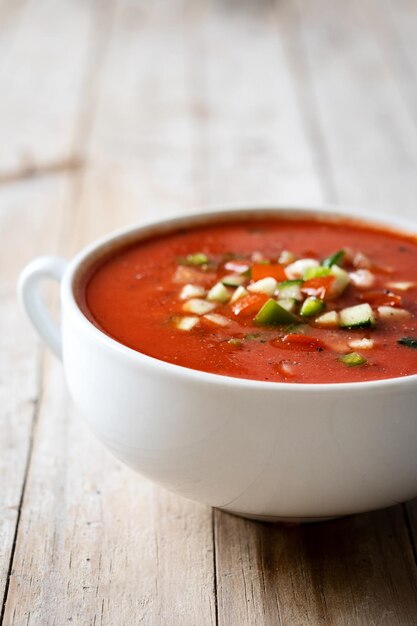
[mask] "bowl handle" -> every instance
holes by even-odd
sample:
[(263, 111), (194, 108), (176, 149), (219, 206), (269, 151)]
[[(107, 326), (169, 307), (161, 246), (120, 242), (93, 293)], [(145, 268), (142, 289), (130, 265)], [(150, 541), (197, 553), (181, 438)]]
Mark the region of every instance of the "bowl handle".
[(62, 359), (61, 331), (59, 325), (53, 319), (46, 306), (40, 290), (40, 284), (46, 279), (54, 279), (60, 283), (68, 263), (63, 259), (58, 257), (46, 256), (35, 259), (26, 266), (19, 277), (18, 288), (18, 294), (21, 305), (30, 319), (33, 325), (40, 335), (59, 359)]

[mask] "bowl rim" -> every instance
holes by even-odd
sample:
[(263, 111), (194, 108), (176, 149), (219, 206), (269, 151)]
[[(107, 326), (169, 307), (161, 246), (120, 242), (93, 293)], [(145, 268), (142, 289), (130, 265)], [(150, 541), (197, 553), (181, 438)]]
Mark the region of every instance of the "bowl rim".
[(259, 214), (268, 216), (289, 214), (290, 217), (296, 219), (303, 215), (346, 220), (388, 229), (400, 234), (417, 235), (417, 223), (411, 219), (396, 216), (378, 211), (353, 208), (335, 204), (275, 203), (235, 202), (204, 206), (191, 212), (154, 219), (150, 218), (115, 230), (98, 238), (80, 250), (68, 264), (63, 277), (60, 290), (62, 307), (68, 306), (75, 320), (86, 332), (90, 332), (104, 347), (116, 351), (121, 356), (157, 370), (161, 373), (189, 379), (196, 382), (239, 388), (266, 390), (276, 393), (291, 390), (300, 393), (310, 392), (321, 393), (339, 393), (343, 391), (352, 391), (365, 393), (374, 390), (392, 390), (396, 388), (417, 384), (417, 374), (369, 381), (329, 383), (295, 383), (275, 381), (266, 381), (230, 376), (197, 370), (158, 359), (128, 347), (106, 334), (91, 322), (81, 309), (74, 294), (74, 279), (80, 270), (80, 266), (101, 249), (109, 245), (113, 246), (119, 241), (143, 233), (145, 238), (154, 236), (158, 232), (169, 233), (179, 228), (223, 220), (234, 219), (239, 215), (243, 219)]

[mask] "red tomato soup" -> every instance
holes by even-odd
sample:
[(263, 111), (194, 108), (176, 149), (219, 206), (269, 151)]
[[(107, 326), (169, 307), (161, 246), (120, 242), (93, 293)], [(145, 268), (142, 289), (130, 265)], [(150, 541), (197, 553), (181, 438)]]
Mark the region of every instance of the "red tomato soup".
[(273, 219), (269, 218), (192, 227), (149, 239), (116, 251), (91, 271), (79, 293), (80, 304), (88, 318), (102, 331), (125, 346), (158, 359), (189, 368), (222, 375), (263, 381), (301, 383), (332, 383), (366, 381), (417, 374), (417, 238), (353, 222), (316, 219)]

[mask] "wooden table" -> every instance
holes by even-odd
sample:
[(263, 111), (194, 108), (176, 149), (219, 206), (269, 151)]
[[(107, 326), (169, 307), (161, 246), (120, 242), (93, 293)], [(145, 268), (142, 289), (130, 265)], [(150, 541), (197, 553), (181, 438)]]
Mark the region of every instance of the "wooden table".
[(42, 347), (15, 303), (15, 282), (24, 263), (38, 254), (73, 255), (83, 244), (114, 228), (150, 217), (184, 213), (199, 205), (239, 201), (320, 203), (329, 201), (416, 216), (417, 199), (417, 0), (210, 0), (3, 0), (0, 4), (0, 329), (0, 563), (3, 624), (58, 625), (226, 625), (411, 625), (417, 623), (417, 503), (316, 525), (291, 528), (246, 521), (176, 497), (121, 466), (93, 437), (72, 409), (60, 364)]

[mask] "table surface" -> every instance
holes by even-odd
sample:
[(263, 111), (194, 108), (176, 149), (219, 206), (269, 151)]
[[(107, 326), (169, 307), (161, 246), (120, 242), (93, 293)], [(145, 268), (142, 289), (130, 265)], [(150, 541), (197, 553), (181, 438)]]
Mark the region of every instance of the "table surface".
[(392, 625), (417, 624), (417, 502), (321, 524), (292, 528), (246, 521), (174, 496), (120, 465), (94, 438), (73, 411), (60, 364), (45, 350), (15, 304), (15, 282), (23, 264), (38, 254), (72, 255), (85, 243), (114, 228), (150, 217), (186, 213), (197, 206), (235, 201), (312, 204), (331, 202), (416, 217), (417, 197), (417, 0), (151, 0), (4, 0), (0, 2), (0, 349), (0, 563), (3, 624), (59, 625), (220, 624), (227, 626), (334, 624)]

